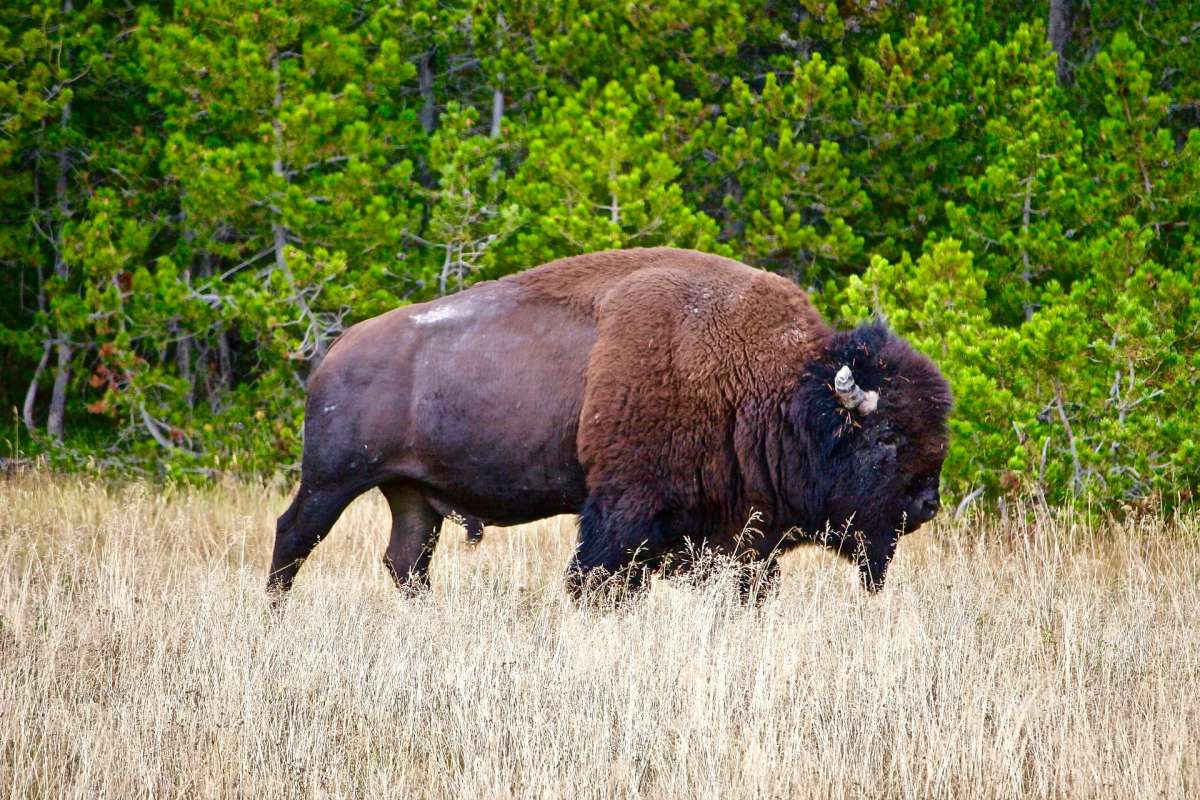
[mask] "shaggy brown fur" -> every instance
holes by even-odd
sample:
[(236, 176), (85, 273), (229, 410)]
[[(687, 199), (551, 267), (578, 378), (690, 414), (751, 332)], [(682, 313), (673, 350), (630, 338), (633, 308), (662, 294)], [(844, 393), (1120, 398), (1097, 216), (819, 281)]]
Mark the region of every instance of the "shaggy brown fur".
[[(563, 259), (513, 277), (513, 281), (589, 315), (596, 321), (598, 338), (590, 356), (578, 437), (579, 454), (591, 493), (615, 501), (614, 512), (639, 511), (651, 517), (670, 508), (708, 508), (720, 511), (722, 519), (743, 513), (745, 502), (729, 509), (730, 500), (742, 499), (764, 513), (773, 510), (772, 487), (764, 484), (758, 451), (763, 409), (777, 406), (784, 393), (795, 383), (800, 367), (814, 358), (831, 335), (802, 290), (784, 278), (720, 256), (668, 248), (601, 252)], [(731, 489), (746, 481), (745, 498), (731, 498)]]

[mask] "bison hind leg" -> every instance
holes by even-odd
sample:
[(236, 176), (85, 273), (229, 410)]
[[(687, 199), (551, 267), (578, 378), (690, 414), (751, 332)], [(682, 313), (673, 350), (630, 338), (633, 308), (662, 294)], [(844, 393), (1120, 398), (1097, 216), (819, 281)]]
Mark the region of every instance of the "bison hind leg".
[(397, 480), (379, 485), (388, 503), (392, 517), (390, 540), (383, 559), (384, 564), (399, 589), (410, 592), (429, 588), (428, 573), (433, 552), (439, 538), (443, 517), (427, 500), (419, 485), (407, 480)]
[(576, 553), (567, 571), (567, 589), (574, 599), (605, 603), (621, 603), (642, 592), (647, 586), (647, 579), (660, 565), (665, 551), (668, 531), (662, 515), (645, 518), (634, 518), (613, 512), (593, 496), (586, 501), (579, 518), (579, 540)]
[(340, 487), (315, 487), (302, 482), (292, 503), (278, 520), (271, 567), (268, 578), (268, 589), (275, 603), (290, 589), (299, 570), (316, 545), (326, 536), (342, 512), (358, 493)]
[(464, 517), (464, 526), (466, 530), (466, 543), (473, 545), (477, 545), (482, 541), (484, 532), (484, 524), (482, 520), (476, 517)]

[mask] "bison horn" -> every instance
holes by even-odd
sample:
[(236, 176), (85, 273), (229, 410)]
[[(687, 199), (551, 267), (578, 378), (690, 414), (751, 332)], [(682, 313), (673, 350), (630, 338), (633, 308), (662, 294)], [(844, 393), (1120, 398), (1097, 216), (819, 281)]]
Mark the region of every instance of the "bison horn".
[(877, 407), (879, 394), (874, 391), (863, 391), (857, 384), (849, 366), (843, 365), (836, 375), (834, 381), (834, 389), (841, 404), (847, 409), (853, 411), (857, 410), (862, 415), (871, 414)]

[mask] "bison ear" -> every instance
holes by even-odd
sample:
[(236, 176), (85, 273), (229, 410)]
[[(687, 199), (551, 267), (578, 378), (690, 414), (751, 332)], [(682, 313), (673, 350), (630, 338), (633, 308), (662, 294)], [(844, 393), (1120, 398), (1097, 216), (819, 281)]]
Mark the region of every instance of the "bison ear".
[(864, 416), (876, 410), (878, 404), (879, 394), (874, 391), (863, 391), (856, 383), (852, 371), (848, 365), (843, 365), (837, 373), (834, 380), (834, 390), (842, 406), (851, 411), (855, 411)]

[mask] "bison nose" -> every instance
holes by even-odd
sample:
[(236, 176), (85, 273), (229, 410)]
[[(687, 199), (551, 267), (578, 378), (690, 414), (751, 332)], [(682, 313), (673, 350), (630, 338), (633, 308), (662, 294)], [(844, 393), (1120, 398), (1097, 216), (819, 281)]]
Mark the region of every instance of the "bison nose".
[(936, 488), (930, 488), (921, 491), (912, 498), (909, 508), (910, 524), (919, 525), (932, 519), (938, 511), (940, 506), (939, 495)]

